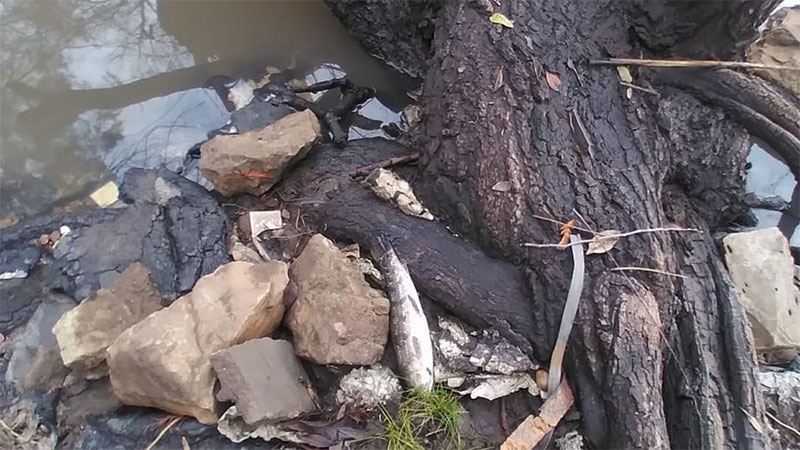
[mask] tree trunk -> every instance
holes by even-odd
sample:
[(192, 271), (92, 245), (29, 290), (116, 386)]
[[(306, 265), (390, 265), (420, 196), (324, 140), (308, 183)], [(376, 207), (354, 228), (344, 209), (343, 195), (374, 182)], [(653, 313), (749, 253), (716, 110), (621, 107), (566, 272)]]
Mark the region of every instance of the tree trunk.
[[(745, 212), (741, 199), (750, 133), (765, 137), (791, 162), (799, 138), (797, 101), (776, 90), (772, 98), (749, 94), (764, 85), (751, 76), (723, 71), (683, 72), (630, 68), (636, 85), (657, 90), (656, 95), (634, 89), (629, 100), (614, 68), (588, 66), (589, 59), (608, 57), (669, 57), (737, 58), (777, 1), (709, 2), (661, 2), (507, 1), (453, 0), (439, 3), (429, 54), (422, 101), (424, 118), (416, 140), (422, 156), (415, 186), (433, 213), (492, 255), (524, 268), (532, 305), (532, 331), (523, 317), (509, 326), (528, 338), (536, 357), (546, 362), (554, 344), (573, 266), (567, 251), (522, 247), (524, 242), (555, 243), (559, 227), (535, 216), (580, 220), (582, 226), (596, 230), (631, 230), (669, 225), (698, 228), (702, 233), (643, 233), (623, 239), (609, 253), (587, 257), (583, 298), (567, 352), (567, 378), (578, 394), (585, 435), (595, 446), (615, 448), (766, 448), (770, 440), (748, 422), (749, 415), (766, 424), (757, 383), (752, 336), (710, 232), (736, 222)], [(413, 15), (391, 2), (331, 2), (332, 9), (350, 22), (363, 20), (356, 37), (366, 28), (380, 29), (410, 21)], [(515, 22), (511, 29), (489, 23), (491, 12), (501, 12)], [(619, 266), (639, 266), (683, 276), (612, 270)], [(547, 72), (557, 75), (560, 85), (546, 82)], [(508, 182), (511, 190), (495, 189), (497, 182)], [(733, 102), (727, 96), (741, 92), (744, 98)], [(376, 54), (374, 39), (365, 41)], [(381, 56), (392, 61), (390, 50)]]

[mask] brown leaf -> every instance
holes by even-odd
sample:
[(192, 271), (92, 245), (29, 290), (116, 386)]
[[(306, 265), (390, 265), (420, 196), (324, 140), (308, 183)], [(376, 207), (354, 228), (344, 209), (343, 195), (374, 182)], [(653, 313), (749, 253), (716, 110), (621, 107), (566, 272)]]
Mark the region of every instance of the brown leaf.
[(620, 232), (616, 230), (606, 230), (595, 234), (594, 238), (589, 242), (586, 254), (588, 255), (593, 254), (600, 254), (605, 253), (614, 248), (615, 245), (618, 241)]
[(545, 75), (548, 86), (555, 91), (559, 92), (562, 84), (560, 76), (557, 74), (552, 72), (546, 71)]

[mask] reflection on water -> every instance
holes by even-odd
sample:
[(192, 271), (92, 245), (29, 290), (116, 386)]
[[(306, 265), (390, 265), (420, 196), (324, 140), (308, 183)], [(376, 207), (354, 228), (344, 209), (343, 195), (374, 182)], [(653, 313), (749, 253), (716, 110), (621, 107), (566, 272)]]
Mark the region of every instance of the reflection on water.
[(0, 7), (0, 187), (0, 217), (11, 213), (35, 213), (49, 208), (56, 200), (82, 195), (105, 180), (114, 178), (130, 167), (176, 166), (190, 146), (205, 139), (208, 132), (223, 125), (230, 117), (225, 105), (212, 87), (220, 88), (222, 77), (260, 78), (268, 65), (280, 69), (287, 77), (305, 79), (309, 83), (347, 74), (355, 83), (375, 87), (379, 95), (361, 108), (362, 124), (355, 120), (350, 132), (351, 137), (382, 135), (379, 124), (396, 120), (407, 100), (404, 93), (412, 87), (411, 82), (368, 55), (351, 38), (320, 1), (300, 1), (62, 0), (51, 2), (24, 0), (5, 0)]
[(755, 209), (754, 212), (758, 220), (757, 228), (765, 228), (778, 226), (789, 239), (792, 246), (800, 247), (800, 228), (798, 222), (797, 212), (800, 205), (800, 189), (788, 165), (765, 147), (757, 143), (752, 145), (748, 160), (751, 166), (747, 174), (746, 188), (747, 192), (752, 192), (762, 197), (777, 196), (788, 202), (793, 202), (792, 209), (788, 212), (782, 213), (774, 211)]

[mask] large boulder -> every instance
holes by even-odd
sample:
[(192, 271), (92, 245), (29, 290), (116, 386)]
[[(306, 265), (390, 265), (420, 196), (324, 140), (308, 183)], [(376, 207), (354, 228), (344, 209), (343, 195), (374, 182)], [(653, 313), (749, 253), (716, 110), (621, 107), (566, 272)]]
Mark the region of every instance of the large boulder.
[(777, 227), (747, 232), (730, 234), (723, 239), (725, 261), (741, 301), (748, 315), (757, 349), (778, 346), (800, 346), (800, 291), (793, 283), (794, 267), (787, 240)]
[(267, 420), (279, 420), (293, 418), (316, 409), (314, 392), (307, 375), (294, 353), (291, 343), (286, 341), (263, 338), (249, 341), (217, 352), (210, 359), (222, 386), (216, 398), (222, 401), (234, 401), (245, 422), (252, 425)]
[(118, 276), (109, 288), (98, 291), (94, 297), (86, 301), (64, 314), (53, 329), (57, 339), (62, 359), (67, 366), (82, 373), (88, 378), (98, 378), (107, 375), (106, 350), (122, 332), (161, 308), (161, 296), (147, 268), (139, 263), (134, 263)]
[(264, 193), (278, 181), (286, 170), (306, 155), (313, 145), (321, 136), (321, 127), (318, 119), (310, 109), (288, 115), (262, 129), (234, 135), (217, 135), (202, 145), (200, 165), (203, 176), (213, 183), (217, 191), (226, 196), (241, 193), (260, 195)]
[(218, 415), (214, 393), (215, 376), (210, 361), (210, 356), (217, 351), (248, 340), (269, 335), (280, 323), (284, 311), (283, 294), (288, 281), (288, 269), (285, 263), (273, 261), (260, 264), (231, 262), (199, 280), (192, 292), (180, 298), (168, 307), (154, 313), (122, 333), (108, 349), (108, 364), (111, 382), (115, 394), (124, 404), (156, 407), (181, 415), (191, 415), (206, 424), (216, 423)]
[(299, 257), (293, 262), (289, 274), (296, 287), (296, 298), (287, 315), (286, 324), (293, 334), (295, 351), (298, 355), (318, 364), (370, 365), (380, 360), (388, 337), (390, 303), (383, 293), (369, 286), (363, 275), (331, 241), (319, 234), (311, 238)]

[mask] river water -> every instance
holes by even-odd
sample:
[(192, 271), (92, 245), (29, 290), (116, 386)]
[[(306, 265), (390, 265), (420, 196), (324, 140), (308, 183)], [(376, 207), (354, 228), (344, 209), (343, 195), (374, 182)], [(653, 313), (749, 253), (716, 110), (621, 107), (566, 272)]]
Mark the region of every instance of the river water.
[[(319, 0), (289, 1), (75, 0), (42, 1), (28, 0), (3, 0), (0, 10), (0, 219), (56, 210), (133, 167), (175, 166), (181, 162), (187, 150), (228, 121), (230, 113), (216, 91), (209, 87), (219, 76), (261, 78), (267, 70), (278, 70), (311, 83), (347, 74), (357, 84), (376, 87), (377, 97), (360, 109), (359, 114), (376, 128), (351, 127), (351, 137), (384, 135), (379, 125), (399, 121), (399, 111), (410, 101), (405, 93), (415, 87), (414, 82), (366, 54)], [(747, 189), (762, 195), (776, 195), (789, 199), (796, 183), (787, 166), (759, 147), (753, 146)], [(776, 226), (781, 213), (756, 210), (761, 226)], [(800, 245), (800, 233), (795, 230), (792, 245)]]
[[(230, 115), (218, 93), (206, 86), (221, 75), (260, 79), (267, 70), (278, 70), (310, 83), (346, 74), (355, 83), (376, 88), (378, 96), (360, 109), (359, 114), (375, 126), (399, 120), (399, 111), (410, 101), (405, 94), (415, 83), (368, 55), (349, 35), (321, 1), (61, 0), (57, 1), (3, 0), (0, 12), (0, 78), (3, 84), (0, 99), (0, 217), (43, 212), (85, 195), (104, 182), (120, 176), (128, 167), (152, 167), (178, 164), (191, 146), (206, 139), (207, 133), (227, 123)], [(383, 135), (379, 128), (367, 130), (351, 128), (352, 137)]]

